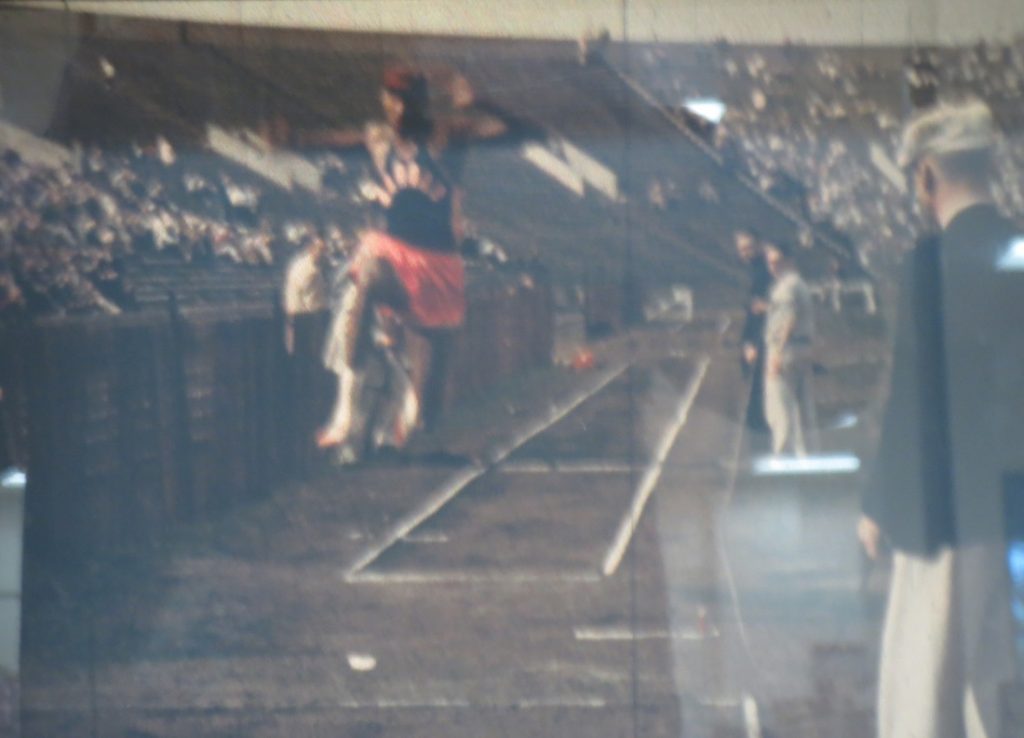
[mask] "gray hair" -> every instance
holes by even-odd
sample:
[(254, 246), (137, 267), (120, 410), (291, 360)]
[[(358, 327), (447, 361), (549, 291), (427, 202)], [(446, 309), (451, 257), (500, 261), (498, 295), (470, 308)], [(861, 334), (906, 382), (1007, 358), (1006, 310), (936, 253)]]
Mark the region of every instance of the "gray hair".
[(970, 99), (959, 103), (944, 103), (914, 116), (905, 127), (898, 156), (898, 164), (905, 169), (915, 164), (930, 154), (939, 160), (941, 166), (943, 160), (954, 162), (970, 152), (989, 152), (997, 140), (992, 114), (987, 104), (977, 99)]

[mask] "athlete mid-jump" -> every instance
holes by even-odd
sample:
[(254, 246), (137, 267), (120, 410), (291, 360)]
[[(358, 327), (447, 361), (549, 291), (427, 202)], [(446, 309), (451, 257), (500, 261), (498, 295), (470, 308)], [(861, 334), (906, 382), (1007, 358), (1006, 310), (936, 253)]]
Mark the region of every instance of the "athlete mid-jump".
[[(428, 82), (423, 74), (406, 66), (393, 67), (384, 74), (380, 97), (386, 121), (368, 124), (361, 135), (342, 129), (299, 134), (292, 139), (296, 144), (344, 147), (361, 142), (369, 152), (375, 175), (374, 198), (384, 213), (374, 228), (363, 234), (350, 268), (351, 283), (335, 318), (325, 349), (325, 364), (339, 376), (337, 401), (329, 420), (318, 436), (318, 445), (327, 447), (346, 443), (357, 419), (359, 395), (372, 339), (374, 317), (383, 311), (400, 317), (406, 326), (425, 339), (426, 351), (419, 353), (394, 434), (397, 445), (402, 445), (414, 428), (433, 426), (442, 406), (447, 363), (455, 330), (462, 325), (465, 314), (463, 265), (458, 253), (464, 230), (460, 194), (451, 177), (451, 161), (467, 141), (501, 135), (507, 128), (498, 116), (454, 114), (439, 122), (430, 115)], [(467, 108), (472, 101), (472, 91), (464, 79), (456, 76), (450, 90), (456, 107)]]

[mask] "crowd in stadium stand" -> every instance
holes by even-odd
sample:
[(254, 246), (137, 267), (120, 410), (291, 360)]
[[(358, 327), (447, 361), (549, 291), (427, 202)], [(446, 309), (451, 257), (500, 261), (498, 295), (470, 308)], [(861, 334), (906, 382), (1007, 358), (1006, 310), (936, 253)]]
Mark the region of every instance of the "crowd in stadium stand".
[[(170, 145), (158, 137), (154, 146), (121, 154), (93, 148), (81, 154), (77, 163), (56, 167), (27, 162), (12, 148), (0, 153), (0, 315), (27, 314), (117, 313), (137, 306), (131, 285), (124, 278), (126, 263), (162, 253), (182, 262), (223, 263), (257, 268), (275, 265), (273, 280), (290, 255), (316, 235), (323, 237), (334, 262), (351, 248), (353, 227), (345, 230), (323, 214), (333, 197), (364, 199), (358, 189), (366, 183), (350, 178), (341, 159), (330, 154), (318, 158), (327, 197), (301, 213), (267, 213), (268, 193), (216, 170), (202, 173), (177, 165)], [(501, 247), (486, 238), (473, 236), (463, 244), (462, 253), (478, 266), (516, 268)]]
[[(902, 74), (868, 55), (844, 54), (821, 50), (810, 53), (811, 63), (772, 64), (762, 52), (722, 45), (715, 56), (727, 109), (719, 126), (690, 125), (720, 152), (724, 161), (759, 187), (821, 228), (851, 238), (864, 265), (880, 266), (877, 256), (893, 257), (913, 243), (907, 196), (901, 191), (898, 171), (884, 174), (871, 156), (873, 146), (891, 156), (896, 147), (900, 123), (911, 107), (929, 104), (938, 95), (974, 94), (982, 97), (998, 111), (1019, 108), (1024, 100), (1024, 41), (1006, 45), (983, 44), (967, 49), (917, 52), (906, 60)], [(999, 159), (1001, 171), (995, 194), (998, 202), (1009, 214), (1024, 216), (1024, 200), (1019, 173), (1024, 169), (1024, 138), (1020, 120), (1010, 121)], [(679, 104), (680, 95), (706, 95), (713, 91), (695, 87), (682, 71), (674, 75), (663, 54), (648, 55), (647, 80), (670, 106)]]
[[(813, 63), (776, 64), (769, 52), (719, 45), (714, 56), (727, 110), (720, 124), (693, 126), (736, 172), (837, 239), (849, 237), (866, 267), (884, 266), (876, 257), (897, 255), (912, 242), (911, 219), (898, 171), (883, 172), (877, 161), (878, 150), (891, 155), (907, 106), (924, 104), (936, 94), (969, 92), (983, 96), (997, 111), (1018, 109), (1024, 101), (1024, 39), (1009, 45), (980, 45), (968, 49), (916, 52), (901, 70), (871, 56), (827, 51), (800, 52)], [(313, 223), (269, 218), (262, 207), (265, 193), (220, 171), (190, 171), (177, 162), (170, 144), (158, 137), (150, 148), (114, 153), (93, 148), (81, 154), (79, 165), (51, 168), (25, 162), (13, 149), (0, 153), (0, 312), (22, 304), (32, 313), (115, 312), (133, 305), (131, 292), (122, 279), (124, 262), (145, 253), (174, 252), (185, 262), (211, 258), (246, 265), (268, 265), (304, 241)], [(1024, 164), (1022, 120), (1010, 121), (1000, 157), (1001, 179), (995, 194), (1000, 205), (1011, 215), (1024, 216), (1024, 191), (1019, 174)], [(680, 93), (709, 93), (694, 88), (657, 55), (650, 56), (646, 79), (664, 99), (677, 103)], [(343, 194), (352, 187), (342, 162), (323, 163), (324, 185)], [(678, 196), (674, 182), (652, 182), (647, 195), (653, 206), (662, 207)], [(708, 184), (701, 184), (700, 198), (713, 205), (719, 194)], [(327, 235), (331, 245), (341, 248), (345, 237), (336, 227)]]
[(129, 238), (112, 216), (119, 210), (111, 195), (88, 185), (68, 168), (54, 169), (29, 165), (13, 150), (7, 150), (0, 160), (0, 256), (5, 270), (0, 276), (1, 302), (5, 307), (41, 301), (64, 304), (72, 309), (96, 306), (114, 313), (119, 309), (105, 294), (117, 289), (117, 264), (132, 248)]
[[(235, 264), (263, 266), (275, 263), (275, 253), (303, 242), (314, 225), (308, 219), (275, 223), (261, 213), (261, 191), (253, 186), (236, 182), (223, 172), (213, 177), (172, 168), (174, 151), (159, 137), (153, 150), (119, 154), (92, 149), (81, 156), (80, 166), (66, 165), (56, 168), (28, 163), (13, 149), (0, 155), (0, 310), (22, 306), (33, 314), (72, 312), (119, 312), (134, 302), (122, 278), (125, 261), (149, 253), (172, 252), (185, 262), (219, 258)], [(340, 247), (345, 237), (333, 227), (325, 234), (333, 247)]]

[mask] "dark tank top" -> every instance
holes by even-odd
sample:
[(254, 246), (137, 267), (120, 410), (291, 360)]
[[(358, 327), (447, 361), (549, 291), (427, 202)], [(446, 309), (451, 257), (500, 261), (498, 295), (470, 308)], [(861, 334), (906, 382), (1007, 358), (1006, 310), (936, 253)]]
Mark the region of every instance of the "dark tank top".
[(427, 193), (437, 210), (432, 214), (430, 226), (425, 228), (421, 237), (416, 239), (414, 245), (431, 250), (453, 252), (457, 250), (456, 240), (452, 226), (454, 186), (451, 179), (437, 160), (423, 145), (418, 145), (416, 154), (411, 162), (398, 155), (393, 145), (390, 145), (384, 160), (383, 171), (377, 173), (387, 186), (388, 182), (385, 178), (397, 184), (395, 170), (414, 162), (421, 172), (429, 173), (432, 183)]

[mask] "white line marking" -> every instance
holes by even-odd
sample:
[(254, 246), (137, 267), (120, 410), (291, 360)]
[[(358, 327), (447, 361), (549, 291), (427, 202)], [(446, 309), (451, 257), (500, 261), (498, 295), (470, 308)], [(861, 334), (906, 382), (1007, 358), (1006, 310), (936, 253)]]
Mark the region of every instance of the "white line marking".
[(521, 709), (560, 707), (591, 708), (602, 708), (607, 706), (606, 700), (599, 698), (593, 698), (581, 697), (579, 698), (548, 698), (526, 699), (516, 703), (515, 707)]
[(488, 701), (474, 702), (463, 699), (410, 700), (386, 699), (361, 701), (347, 700), (339, 702), (336, 706), (343, 709), (482, 709), (491, 708), (514, 709), (573, 708), (597, 709), (608, 707), (607, 703), (604, 699), (593, 697), (570, 697), (530, 698), (509, 702)]
[(762, 738), (763, 736), (757, 703), (750, 694), (745, 694), (742, 701), (742, 709), (747, 738)]
[[(521, 461), (506, 461), (496, 470), (501, 473), (518, 474), (629, 474), (637, 468), (625, 463), (604, 462), (573, 461), (546, 463), (548, 462), (525, 460)], [(687, 462), (671, 465), (666, 461), (666, 465), (674, 468), (707, 469), (709, 462)], [(716, 468), (720, 469), (723, 465), (719, 464)]]
[(582, 460), (578, 461), (557, 461), (551, 462), (522, 460), (524, 461), (509, 461), (502, 464), (499, 470), (503, 473), (521, 473), (532, 474), (555, 473), (596, 473), (630, 473), (634, 467), (626, 463), (620, 463)]
[(414, 513), (403, 520), (387, 534), (382, 542), (366, 551), (347, 571), (346, 580), (350, 578), (374, 561), (387, 549), (436, 512), (472, 481), (484, 473), (485, 469), (477, 466), (469, 466), (458, 472)]
[(448, 543), (450, 539), (445, 533), (408, 533), (401, 540), (407, 543), (414, 544), (439, 544)]
[[(631, 706), (618, 700), (611, 703), (600, 697), (569, 695), (518, 699), (506, 701), (489, 699), (481, 700), (429, 698), (390, 699), (386, 698), (361, 700), (351, 699), (340, 699), (318, 708), (312, 708), (313, 712), (327, 713), (334, 710), (437, 709), (493, 709), (516, 710), (569, 708), (596, 709), (611, 707), (627, 708)], [(117, 705), (117, 709), (142, 711), (152, 709), (152, 705), (126, 704), (122, 698)], [(175, 703), (174, 710), (210, 709), (206, 707), (183, 706)], [(59, 704), (60, 709), (78, 708), (79, 705), (65, 701)], [(284, 704), (269, 710), (292, 711), (294, 707)], [(38, 709), (52, 709), (35, 701), (32, 706)]]
[[(386, 535), (382, 541), (365, 552), (346, 572), (346, 579), (350, 579), (374, 561), (388, 548), (424, 521), (435, 514), (470, 483), (485, 473), (489, 468), (473, 464), (458, 472), (424, 502), (421, 507), (402, 520)], [(629, 361), (601, 374), (592, 386), (578, 393), (560, 407), (556, 407), (547, 415), (529, 426), (504, 447), (499, 447), (492, 459), (495, 464), (499, 463), (515, 450), (533, 437), (553, 425), (620, 375), (629, 367)]]
[(467, 700), (396, 700), (380, 699), (382, 700), (360, 702), (354, 701), (345, 701), (338, 706), (348, 709), (359, 709), (363, 708), (382, 709), (456, 708), (469, 708), (474, 706)]
[(403, 583), (401, 584), (471, 583), (593, 583), (602, 581), (602, 577), (596, 572), (495, 571), (491, 572), (443, 571), (417, 571), (402, 570), (391, 572), (373, 572), (361, 571), (348, 574), (344, 578), (351, 583), (386, 584)]
[(666, 459), (679, 433), (686, 422), (710, 363), (710, 358), (704, 357), (681, 402), (673, 419), (669, 424), (660, 440), (653, 459), (641, 479), (631, 505), (621, 523), (603, 562), (602, 571), (605, 576), (610, 576), (615, 573), (627, 549), (645, 506), (659, 479), (664, 468)]
[(510, 461), (501, 465), (499, 471), (503, 473), (529, 473), (533, 474), (554, 473), (557, 471), (554, 465), (542, 462), (528, 461), (522, 461), (518, 462)]
[(632, 630), (627, 627), (586, 627), (574, 629), (574, 639), (581, 641), (616, 641), (649, 640), (697, 641), (719, 637), (719, 632), (713, 628), (704, 633), (697, 629), (665, 630)]

